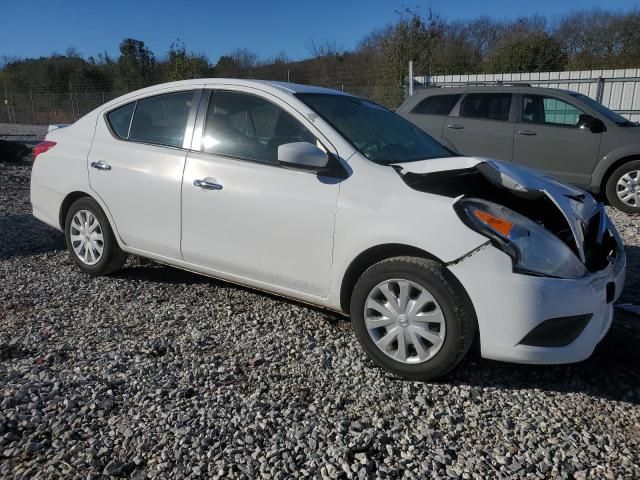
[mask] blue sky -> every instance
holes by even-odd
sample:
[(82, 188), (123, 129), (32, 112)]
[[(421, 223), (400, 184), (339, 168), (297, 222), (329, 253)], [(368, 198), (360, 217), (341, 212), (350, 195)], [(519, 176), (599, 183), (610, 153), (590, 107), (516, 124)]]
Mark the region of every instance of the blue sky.
[(330, 39), (343, 49), (353, 48), (361, 38), (373, 29), (384, 25), (396, 18), (395, 11), (405, 6), (419, 6), (423, 12), (430, 6), (446, 19), (465, 19), (484, 15), (504, 19), (539, 13), (553, 18), (572, 10), (599, 6), (617, 10), (638, 7), (640, 2), (635, 0), (433, 0), (425, 2), (414, 0), (345, 0), (299, 1), (255, 0), (197, 1), (193, 0), (157, 0), (153, 1), (113, 0), (102, 2), (87, 0), (32, 0), (28, 1), (0, 0), (0, 55), (27, 57), (47, 55), (53, 52), (63, 53), (70, 47), (75, 47), (84, 57), (105, 51), (116, 55), (119, 43), (125, 36), (142, 40), (160, 57), (166, 54), (169, 46), (176, 38), (182, 39), (190, 50), (205, 54), (215, 63), (219, 56), (239, 47), (248, 48), (264, 58), (283, 52), (296, 60), (308, 56), (311, 40), (320, 43)]

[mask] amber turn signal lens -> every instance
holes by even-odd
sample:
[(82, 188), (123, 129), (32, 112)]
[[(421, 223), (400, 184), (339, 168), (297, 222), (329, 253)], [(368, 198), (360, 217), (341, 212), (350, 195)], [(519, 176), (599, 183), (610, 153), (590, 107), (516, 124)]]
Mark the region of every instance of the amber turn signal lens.
[(511, 232), (513, 225), (513, 223), (507, 220), (493, 215), (487, 212), (480, 210), (474, 210), (474, 214), (478, 219), (491, 228), (503, 236), (508, 238)]

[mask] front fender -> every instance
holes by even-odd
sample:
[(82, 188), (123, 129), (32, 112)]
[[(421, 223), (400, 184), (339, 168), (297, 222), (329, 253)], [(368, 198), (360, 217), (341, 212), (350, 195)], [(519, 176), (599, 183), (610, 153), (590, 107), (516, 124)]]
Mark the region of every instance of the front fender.
[(591, 185), (593, 192), (600, 192), (600, 188), (605, 177), (610, 168), (619, 161), (624, 158), (640, 157), (640, 144), (635, 143), (622, 146), (606, 154), (597, 164), (592, 176)]

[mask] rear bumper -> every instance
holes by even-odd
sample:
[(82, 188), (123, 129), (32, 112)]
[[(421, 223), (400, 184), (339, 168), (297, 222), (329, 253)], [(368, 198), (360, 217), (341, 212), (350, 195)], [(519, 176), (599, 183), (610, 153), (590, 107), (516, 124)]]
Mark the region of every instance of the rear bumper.
[[(546, 278), (513, 273), (511, 260), (506, 254), (491, 246), (487, 246), (461, 262), (448, 268), (462, 284), (473, 302), (478, 320), (482, 356), (489, 359), (521, 363), (544, 364), (570, 363), (581, 361), (589, 357), (610, 328), (613, 316), (613, 304), (623, 289), (626, 260), (622, 246), (615, 262), (602, 271), (577, 280)], [(589, 315), (589, 320), (577, 336), (573, 335), (569, 343), (562, 346), (535, 346), (522, 344), (526, 336), (546, 320)]]
[(32, 172), (30, 188), (30, 198), (34, 217), (42, 221), (57, 230), (61, 230), (59, 215), (61, 206), (64, 199), (64, 195), (40, 184), (37, 180), (37, 177)]

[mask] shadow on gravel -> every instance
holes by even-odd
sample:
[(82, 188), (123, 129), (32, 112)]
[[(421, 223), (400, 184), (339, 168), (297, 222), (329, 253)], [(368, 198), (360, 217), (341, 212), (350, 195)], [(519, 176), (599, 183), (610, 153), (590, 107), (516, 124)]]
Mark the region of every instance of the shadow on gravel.
[(462, 384), (503, 389), (538, 389), (544, 391), (564, 393), (577, 393), (636, 404), (640, 404), (640, 329), (640, 317), (617, 310), (611, 329), (590, 358), (578, 364), (543, 366), (511, 364), (480, 359), (478, 355), (471, 355), (461, 363), (447, 379), (447, 383)]
[(47, 253), (64, 249), (64, 241), (62, 233), (48, 226), (29, 214), (24, 214), (20, 215), (14, 215), (0, 216), (0, 260), (4, 260), (31, 255)]

